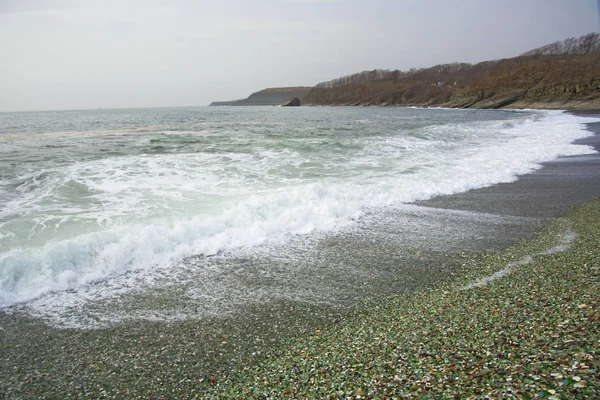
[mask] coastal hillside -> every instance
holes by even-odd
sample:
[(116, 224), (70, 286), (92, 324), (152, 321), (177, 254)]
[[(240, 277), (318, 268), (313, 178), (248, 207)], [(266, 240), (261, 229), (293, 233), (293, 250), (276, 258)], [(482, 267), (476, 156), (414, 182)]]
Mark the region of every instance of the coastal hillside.
[(429, 68), (406, 71), (377, 70), (361, 72), (318, 84), (304, 99), (304, 104), (319, 105), (365, 105), (436, 106), (463, 108), (528, 108), (582, 109), (587, 108), (600, 108), (600, 34), (593, 33), (577, 38), (571, 38), (538, 48), (513, 58), (482, 62), (477, 64), (457, 63), (439, 65)]
[(239, 100), (214, 102), (209, 105), (211, 106), (249, 106), (280, 105), (293, 98), (298, 98), (301, 100), (311, 91), (312, 87), (282, 87), (280, 88), (268, 88), (251, 94), (248, 98)]

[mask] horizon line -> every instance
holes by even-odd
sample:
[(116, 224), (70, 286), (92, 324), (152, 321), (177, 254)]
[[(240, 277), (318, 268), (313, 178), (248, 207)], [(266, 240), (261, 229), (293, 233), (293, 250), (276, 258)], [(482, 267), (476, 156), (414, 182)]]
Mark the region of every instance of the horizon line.
[(76, 108), (54, 109), (44, 109), (12, 110), (0, 110), (0, 113), (14, 113), (37, 112), (49, 112), (72, 111), (90, 111), (109, 110), (144, 109), (172, 108), (186, 108), (205, 107), (209, 107), (209, 105), (187, 105), (185, 106), (141, 106), (119, 107), (113, 107), (81, 108)]

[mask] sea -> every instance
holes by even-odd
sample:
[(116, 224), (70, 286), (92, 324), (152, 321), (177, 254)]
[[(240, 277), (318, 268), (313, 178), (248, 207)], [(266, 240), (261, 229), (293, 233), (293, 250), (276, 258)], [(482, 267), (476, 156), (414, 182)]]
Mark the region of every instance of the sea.
[(593, 148), (573, 142), (592, 134), (584, 126), (595, 119), (574, 116), (560, 111), (530, 110), (471, 110), (414, 108), (346, 107), (190, 107), (182, 108), (113, 109), (0, 113), (0, 312), (25, 312), (55, 326), (90, 329), (143, 320), (166, 321), (224, 315), (247, 305), (279, 300), (332, 305), (348, 300), (348, 286), (336, 284), (346, 276), (354, 276), (353, 284), (367, 278), (360, 266), (370, 261), (350, 262), (348, 254), (356, 254), (351, 237), (365, 242), (393, 236), (410, 251), (422, 246), (445, 246), (447, 237), (431, 243), (420, 228), (433, 222), (413, 202), (511, 181), (540, 168), (542, 163), (559, 157), (594, 153)]

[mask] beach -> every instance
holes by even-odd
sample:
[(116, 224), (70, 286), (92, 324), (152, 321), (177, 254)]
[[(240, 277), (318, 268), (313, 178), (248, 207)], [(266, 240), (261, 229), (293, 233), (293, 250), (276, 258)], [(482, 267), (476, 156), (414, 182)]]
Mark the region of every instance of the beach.
[[(248, 304), (228, 314), (170, 322), (132, 321), (98, 329), (68, 329), (46, 325), (43, 321), (18, 313), (0, 313), (0, 391), (8, 398), (139, 398), (232, 397), (238, 392), (243, 397), (383, 397), (385, 387), (403, 386), (406, 393), (391, 390), (387, 396), (416, 395), (428, 385), (417, 386), (417, 376), (402, 376), (398, 371), (411, 369), (410, 362), (400, 367), (398, 358), (381, 359), (383, 371), (372, 372), (383, 385), (360, 388), (370, 371), (364, 364), (382, 354), (397, 354), (377, 339), (377, 327), (362, 326), (359, 321), (397, 321), (407, 317), (407, 328), (413, 329), (415, 321), (441, 321), (457, 314), (437, 314), (438, 305), (449, 305), (472, 304), (463, 318), (449, 322), (458, 333), (467, 331), (468, 315), (485, 315), (489, 301), (478, 309), (470, 291), (454, 291), (447, 298), (443, 293), (470, 279), (492, 273), (529, 255), (535, 255), (555, 246), (571, 227), (585, 227), (584, 216), (598, 218), (598, 204), (577, 210), (568, 220), (560, 219), (576, 204), (592, 201), (600, 196), (600, 154), (568, 156), (545, 163), (544, 167), (513, 181), (415, 203), (389, 210), (357, 231), (337, 233), (320, 240), (307, 257), (290, 260), (255, 256), (235, 261), (247, 268), (266, 262), (272, 270), (288, 271), (287, 263), (306, 260), (296, 279), (299, 283), (317, 276), (338, 293), (348, 293), (343, 302), (308, 303), (294, 299)], [(565, 392), (567, 396), (583, 396), (586, 390), (597, 391), (597, 364), (589, 349), (597, 340), (597, 300), (590, 297), (596, 285), (598, 252), (593, 246), (599, 219), (591, 219), (591, 226), (579, 248), (593, 253), (553, 260), (550, 265), (573, 265), (573, 280), (556, 286), (555, 296), (582, 289), (582, 299), (576, 299), (577, 308), (558, 315), (581, 321), (588, 331), (572, 339), (586, 356), (567, 360), (585, 364), (593, 372), (579, 392)], [(528, 312), (546, 313), (548, 296), (532, 294), (537, 309), (528, 310), (529, 302), (522, 302), (521, 315), (510, 312), (515, 303), (499, 301), (500, 287), (493, 295), (495, 309), (506, 318), (500, 321), (518, 326)], [(355, 350), (356, 363), (342, 366), (340, 353), (347, 364), (353, 362), (351, 350), (335, 351), (336, 336), (343, 342), (354, 336), (361, 342)], [(579, 142), (600, 149), (600, 122), (587, 125), (596, 134)], [(430, 368), (443, 362), (434, 352), (419, 347), (420, 351), (408, 356), (431, 360)], [(164, 296), (138, 300), (166, 303), (153, 305), (168, 311), (171, 287), (164, 287)], [(276, 367), (281, 367), (281, 379), (273, 376), (254, 382), (259, 373)], [(351, 278), (342, 278), (341, 263), (359, 271)], [(444, 332), (415, 332), (421, 338), (443, 338)], [(520, 294), (527, 292), (522, 276), (511, 289)], [(347, 366), (353, 370), (346, 381), (346, 390), (338, 378)], [(545, 344), (533, 343), (527, 350), (536, 358)], [(307, 353), (294, 352), (294, 342), (308, 345)], [(486, 349), (473, 349), (474, 354), (487, 354), (495, 345), (492, 341)], [(547, 274), (546, 266), (533, 260), (531, 267)], [(276, 364), (286, 357), (296, 357), (291, 365)], [(477, 326), (479, 331), (495, 331), (497, 326)], [(481, 379), (496, 378), (495, 372), (486, 372)], [(494, 390), (493, 379), (490, 385), (476, 396)], [(478, 369), (471, 375), (494, 370), (490, 367)], [(387, 326), (382, 322), (381, 328), (398, 329), (398, 324)], [(318, 355), (322, 356), (313, 367), (310, 361)], [(516, 385), (505, 384), (514, 393)], [(557, 283), (558, 275), (547, 281)], [(466, 382), (462, 388), (476, 387)], [(328, 365), (338, 372), (327, 372)], [(409, 310), (404, 314), (396, 306)]]
[[(538, 217), (554, 217), (562, 214), (572, 205), (579, 202), (592, 200), (598, 197), (598, 188), (600, 184), (600, 177), (598, 173), (600, 164), (597, 154), (586, 156), (563, 157), (552, 162), (544, 163), (544, 168), (520, 177), (518, 181), (494, 186), (451, 196), (436, 198), (424, 203), (430, 206), (455, 209), (461, 209), (519, 216)], [(575, 142), (591, 146), (597, 151), (600, 151), (600, 123), (591, 123), (586, 127), (596, 135)], [(576, 115), (596, 115), (594, 114), (577, 112)]]

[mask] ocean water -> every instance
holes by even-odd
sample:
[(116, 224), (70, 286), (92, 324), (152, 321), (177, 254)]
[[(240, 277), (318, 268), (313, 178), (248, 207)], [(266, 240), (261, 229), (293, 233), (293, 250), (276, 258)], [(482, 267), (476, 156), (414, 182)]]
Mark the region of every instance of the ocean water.
[[(369, 225), (369, 221), (380, 221), (387, 209), (410, 209), (411, 202), (509, 181), (540, 167), (540, 163), (562, 156), (594, 153), (591, 147), (573, 144), (574, 140), (590, 135), (583, 124), (592, 120), (554, 111), (499, 111), (397, 108), (344, 108), (201, 107), (177, 108), (0, 113), (0, 311), (20, 309), (62, 326), (95, 327), (137, 319), (174, 319), (229, 311), (239, 303), (267, 301), (275, 296), (301, 301), (335, 301), (326, 283), (314, 282), (294, 291), (295, 284), (277, 285), (278, 279), (298, 272), (302, 265), (311, 264), (310, 253), (322, 238)], [(167, 290), (177, 294), (167, 307), (139, 300)], [(275, 270), (271, 262), (258, 267), (256, 259), (276, 259), (287, 258), (284, 270)]]

